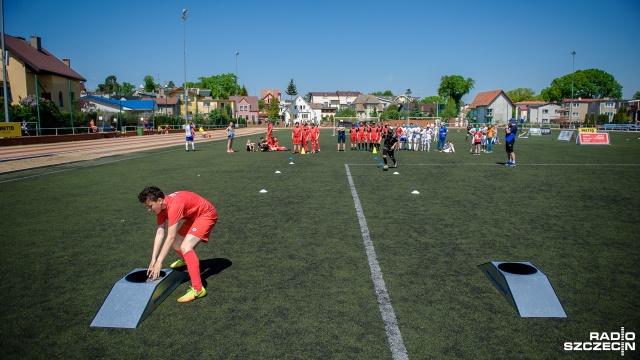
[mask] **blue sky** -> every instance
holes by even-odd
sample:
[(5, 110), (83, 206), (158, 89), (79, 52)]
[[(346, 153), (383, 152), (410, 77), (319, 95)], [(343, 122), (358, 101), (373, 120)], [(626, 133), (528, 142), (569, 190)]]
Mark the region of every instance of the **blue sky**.
[(576, 51), (575, 70), (596, 68), (613, 75), (623, 87), (623, 97), (629, 98), (640, 89), (640, 0), (595, 1), (591, 0), (488, 1), (370, 0), (280, 1), (130, 0), (94, 1), (4, 0), (5, 33), (26, 38), (35, 35), (42, 37), (42, 46), (59, 58), (71, 58), (71, 67), (87, 79), (86, 87), (92, 91), (110, 75), (117, 75), (118, 81), (140, 85), (145, 75), (151, 75), (161, 82), (172, 80), (179, 87), (184, 80), (182, 8), (187, 8), (186, 37), (187, 81), (196, 81), (200, 77), (236, 72), (236, 50), (239, 84), (245, 85), (250, 95), (259, 95), (261, 89), (280, 89), (283, 93), (292, 78), (301, 96), (311, 91), (353, 90), (365, 93), (388, 90), (400, 95), (409, 87), (414, 97), (436, 95), (441, 76), (458, 75), (475, 80), (475, 88), (462, 99), (469, 104), (478, 92), (500, 89), (531, 88), (538, 93), (554, 79), (572, 72), (572, 50)]

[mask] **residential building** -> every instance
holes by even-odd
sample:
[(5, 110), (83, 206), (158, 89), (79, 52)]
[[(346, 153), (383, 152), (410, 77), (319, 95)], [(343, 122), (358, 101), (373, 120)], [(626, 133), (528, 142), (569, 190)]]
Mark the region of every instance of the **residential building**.
[(356, 97), (362, 93), (354, 91), (336, 91), (334, 92), (311, 92), (311, 103), (321, 103), (323, 108), (334, 108), (339, 109), (345, 107), (349, 107)]
[(470, 111), (470, 121), (477, 123), (483, 123), (499, 125), (506, 125), (512, 116), (512, 112), (514, 108), (514, 104), (503, 90), (494, 90), (492, 91), (482, 92), (478, 93), (469, 107)]
[(265, 104), (267, 108), (271, 102), (271, 100), (275, 100), (279, 103), (281, 100), (281, 91), (279, 90), (265, 89), (267, 90), (261, 90), (261, 93), (260, 98)]
[(629, 100), (628, 114), (632, 122), (633, 122), (637, 125), (640, 125), (640, 100)]
[[(7, 69), (7, 91), (8, 99), (13, 105), (18, 104), (20, 100), (28, 96), (37, 94), (42, 98), (49, 100), (61, 110), (72, 111), (72, 101), (79, 99), (82, 83), (86, 81), (82, 76), (72, 69), (70, 59), (64, 59), (60, 60), (47, 51), (41, 44), (42, 40), (37, 36), (31, 36), (29, 41), (19, 37), (15, 37), (5, 34), (5, 47), (9, 54)], [(2, 86), (0, 88), (0, 96), (4, 95)], [(0, 79), (3, 76), (0, 70)]]
[[(562, 108), (563, 121), (570, 121), (574, 123), (583, 123), (588, 115), (589, 117), (593, 114), (597, 122), (599, 115), (603, 114), (608, 116), (608, 122), (612, 121), (613, 117), (621, 106), (629, 106), (629, 100), (618, 100), (609, 98), (595, 99), (586, 99), (579, 98), (575, 99), (563, 99), (561, 104)], [(570, 113), (571, 103), (573, 106), (570, 117)]]
[(258, 97), (254, 96), (238, 96), (237, 100), (238, 108), (238, 118), (244, 119), (249, 124), (256, 124), (258, 120), (259, 110), (258, 101)]
[(516, 108), (516, 119), (522, 119), (536, 125), (548, 125), (552, 123), (557, 123), (562, 117), (562, 108), (559, 104), (537, 101), (530, 101), (526, 102), (519, 102), (515, 104)]
[(356, 116), (358, 120), (362, 120), (377, 119), (383, 110), (383, 108), (380, 102), (376, 96), (370, 95), (359, 94), (350, 105), (354, 108), (356, 112)]
[(297, 96), (292, 100), (285, 100), (281, 105), (280, 113), (284, 120), (287, 126), (298, 122), (302, 124), (302, 122), (319, 124), (322, 118), (322, 105), (318, 104), (308, 103), (302, 96)]

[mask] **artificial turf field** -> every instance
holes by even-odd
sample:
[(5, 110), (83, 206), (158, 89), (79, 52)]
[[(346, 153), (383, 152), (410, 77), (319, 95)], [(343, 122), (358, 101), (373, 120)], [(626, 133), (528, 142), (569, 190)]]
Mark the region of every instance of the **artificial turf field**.
[[(612, 146), (583, 146), (555, 140), (558, 134), (516, 140), (517, 168), (505, 167), (504, 145), (495, 145), (493, 154), (469, 155), (463, 132), (449, 132), (457, 154), (397, 151), (398, 175), (377, 168), (381, 154), (336, 151), (331, 131), (322, 131), (320, 154), (245, 153), (246, 137), (237, 138), (236, 154), (226, 154), (224, 142), (200, 143), (196, 152), (184, 152), (185, 145), (64, 165), (0, 174), (0, 217), (2, 221), (0, 301), (0, 359), (62, 358), (67, 359), (387, 359), (401, 356), (389, 343), (371, 272), (364, 233), (368, 234), (385, 286), (406, 354), (410, 359), (532, 359), (620, 357), (620, 351), (566, 352), (563, 343), (589, 341), (589, 332), (638, 332), (640, 321), (640, 191), (640, 133), (612, 133)], [(136, 330), (93, 328), (89, 326), (115, 282), (134, 269), (149, 266), (156, 217), (137, 201), (137, 195), (146, 185), (157, 185), (167, 193), (182, 189), (197, 192), (215, 204), (220, 216), (209, 243), (197, 247), (209, 296), (184, 305), (175, 301), (188, 290), (189, 283), (181, 284)], [(530, 261), (549, 277), (568, 318), (521, 318), (476, 266), (491, 261)], [(275, 131), (282, 144), (290, 147), (290, 131)], [(354, 204), (354, 192), (363, 212), (360, 220)], [(625, 352), (625, 358), (639, 358), (637, 350)], [(170, 253), (163, 267), (177, 258)]]

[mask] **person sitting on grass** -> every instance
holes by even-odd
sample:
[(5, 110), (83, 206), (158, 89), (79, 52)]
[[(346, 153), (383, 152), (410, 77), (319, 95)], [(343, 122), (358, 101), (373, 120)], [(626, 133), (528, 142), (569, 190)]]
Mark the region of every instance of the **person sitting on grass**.
[[(157, 186), (147, 186), (139, 193), (138, 200), (146, 206), (148, 210), (155, 213), (157, 226), (155, 234), (151, 260), (147, 271), (147, 275), (151, 281), (158, 279), (162, 268), (162, 264), (172, 247), (180, 258), (169, 266), (173, 269), (186, 266), (192, 283), (188, 292), (176, 301), (183, 303), (192, 301), (207, 295), (202, 283), (199, 259), (194, 249), (201, 242), (208, 242), (212, 230), (216, 224), (218, 217), (217, 211), (211, 203), (196, 193), (185, 191), (178, 191), (166, 196)], [(180, 219), (185, 221), (179, 226)]]
[(455, 149), (453, 144), (449, 141), (451, 140), (447, 140), (444, 146), (443, 147), (442, 152), (447, 153), (455, 153)]
[(258, 146), (259, 150), (263, 152), (269, 151), (269, 146), (266, 140), (262, 137), (261, 136)]
[(277, 137), (274, 137), (273, 144), (271, 151), (287, 151), (291, 150), (283, 146), (279, 146), (279, 143)]
[(253, 143), (249, 140), (251, 139), (247, 139), (246, 148), (248, 152), (254, 152), (255, 150), (255, 143)]

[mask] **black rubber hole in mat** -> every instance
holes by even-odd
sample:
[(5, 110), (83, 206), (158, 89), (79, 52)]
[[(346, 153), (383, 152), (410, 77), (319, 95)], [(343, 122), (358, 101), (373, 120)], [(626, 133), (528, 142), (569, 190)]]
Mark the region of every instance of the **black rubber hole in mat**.
[(519, 263), (502, 263), (498, 265), (499, 269), (505, 272), (520, 275), (528, 275), (535, 274), (538, 270), (534, 267), (530, 265)]
[[(133, 272), (129, 274), (125, 277), (125, 280), (130, 282), (137, 283), (141, 283), (146, 282), (148, 278), (146, 269), (142, 271), (139, 271)], [(160, 271), (159, 278), (163, 278), (166, 274), (164, 271)]]

